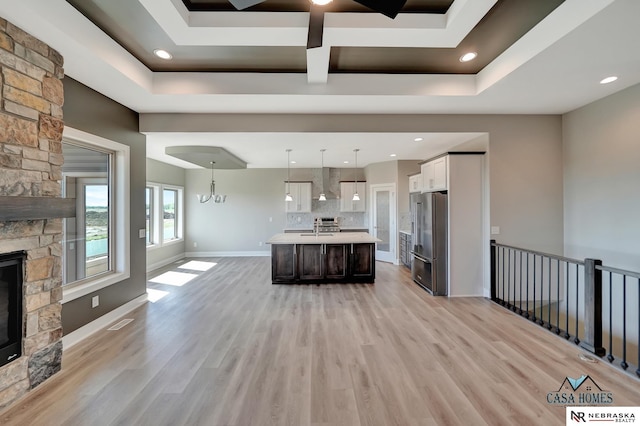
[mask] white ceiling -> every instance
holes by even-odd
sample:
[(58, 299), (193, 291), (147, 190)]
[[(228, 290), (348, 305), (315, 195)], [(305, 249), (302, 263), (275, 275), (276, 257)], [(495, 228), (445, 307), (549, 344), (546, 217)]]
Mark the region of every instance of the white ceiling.
[[(0, 15), (51, 45), (64, 56), (66, 74), (134, 110), (149, 113), (268, 113), (487, 114), (562, 114), (640, 82), (640, 57), (637, 46), (640, 35), (640, 0), (567, 0), (528, 33), (476, 75), (440, 75), (328, 74), (329, 46), (455, 46), (489, 9), (496, 0), (456, 0), (445, 17), (401, 14), (393, 21), (375, 14), (327, 14), (323, 48), (308, 51), (308, 74), (256, 73), (153, 73), (63, 0), (0, 0)], [(344, 159), (345, 146), (356, 148), (366, 139), (368, 152), (361, 151), (362, 164), (388, 160), (393, 152), (400, 158), (424, 159), (430, 156), (417, 146), (411, 134), (283, 133), (222, 134), (214, 132), (169, 134), (149, 131), (147, 156), (169, 162), (161, 147), (171, 144), (222, 146), (248, 163), (250, 167), (284, 167), (285, 149), (292, 148), (292, 159), (298, 154), (301, 165), (318, 167), (320, 148), (327, 148), (326, 159), (334, 167)], [(180, 0), (130, 0), (140, 2), (166, 31), (176, 44), (211, 45), (306, 45), (307, 13), (269, 13), (187, 12)], [(442, 134), (426, 138), (445, 149), (479, 136), (475, 134), (445, 139)], [(597, 84), (601, 79), (616, 74), (620, 79), (609, 85)], [(331, 152), (341, 149), (341, 158), (331, 158)]]

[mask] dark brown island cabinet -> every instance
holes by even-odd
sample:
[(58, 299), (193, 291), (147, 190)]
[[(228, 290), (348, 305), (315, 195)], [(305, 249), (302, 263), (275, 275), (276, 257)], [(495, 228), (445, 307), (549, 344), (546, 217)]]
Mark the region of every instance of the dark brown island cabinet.
[(312, 284), (331, 283), (373, 283), (375, 279), (375, 242), (347, 242), (326, 240), (332, 237), (304, 237), (303, 238), (314, 238), (314, 241), (304, 242), (297, 242), (290, 239), (288, 243), (276, 243), (271, 240), (272, 270), (272, 284), (287, 284), (308, 283)]

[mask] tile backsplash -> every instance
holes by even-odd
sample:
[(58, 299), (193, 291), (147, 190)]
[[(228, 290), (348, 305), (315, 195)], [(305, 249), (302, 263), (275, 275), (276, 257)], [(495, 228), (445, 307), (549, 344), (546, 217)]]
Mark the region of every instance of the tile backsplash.
[(286, 228), (302, 228), (309, 229), (313, 228), (313, 223), (316, 217), (337, 217), (339, 226), (344, 227), (368, 227), (368, 216), (362, 212), (355, 213), (349, 212), (340, 212), (340, 203), (338, 199), (331, 199), (324, 201), (312, 200), (312, 213), (287, 213)]

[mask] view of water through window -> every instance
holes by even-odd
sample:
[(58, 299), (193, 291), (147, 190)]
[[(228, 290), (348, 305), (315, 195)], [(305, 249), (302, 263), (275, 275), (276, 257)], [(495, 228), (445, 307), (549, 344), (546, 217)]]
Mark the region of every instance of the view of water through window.
[(108, 224), (109, 220), (108, 203), (108, 185), (86, 185), (85, 194), (86, 236), (85, 234), (86, 248), (86, 259), (91, 260), (108, 254)]

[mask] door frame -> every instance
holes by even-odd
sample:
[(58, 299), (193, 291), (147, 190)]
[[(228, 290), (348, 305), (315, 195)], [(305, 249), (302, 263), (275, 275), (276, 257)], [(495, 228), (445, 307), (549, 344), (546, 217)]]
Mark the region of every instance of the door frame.
[(371, 218), (369, 228), (369, 233), (374, 236), (376, 235), (375, 231), (376, 215), (375, 203), (376, 199), (376, 192), (380, 190), (386, 191), (390, 191), (390, 202), (389, 231), (389, 244), (390, 248), (389, 252), (379, 251), (376, 244), (376, 260), (392, 263), (397, 265), (399, 262), (397, 254), (398, 253), (397, 240), (397, 188), (396, 183), (383, 183), (379, 184), (371, 184), (370, 186), (370, 197), (369, 195)]

